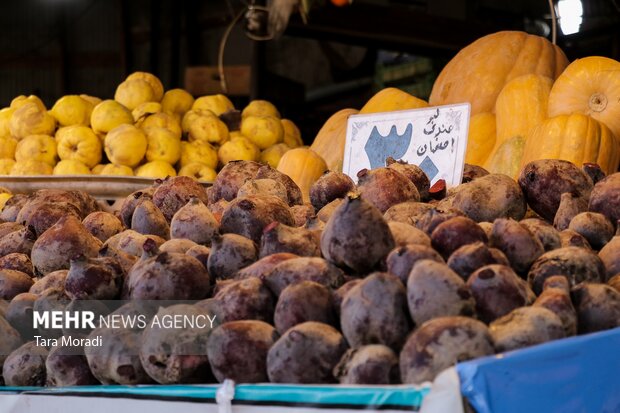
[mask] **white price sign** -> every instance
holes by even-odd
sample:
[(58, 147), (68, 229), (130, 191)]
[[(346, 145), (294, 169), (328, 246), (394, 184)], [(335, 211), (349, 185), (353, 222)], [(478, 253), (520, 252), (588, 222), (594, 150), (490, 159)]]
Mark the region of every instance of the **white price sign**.
[(441, 179), (445, 180), (448, 187), (459, 185), (462, 178), (468, 134), (470, 103), (458, 104), (412, 110), (357, 115), (353, 115), (348, 118), (347, 132), (343, 165), (343, 172), (357, 182), (357, 173), (362, 169), (372, 169), (385, 166), (386, 157), (390, 157), (420, 166), (430, 179), (431, 185)]

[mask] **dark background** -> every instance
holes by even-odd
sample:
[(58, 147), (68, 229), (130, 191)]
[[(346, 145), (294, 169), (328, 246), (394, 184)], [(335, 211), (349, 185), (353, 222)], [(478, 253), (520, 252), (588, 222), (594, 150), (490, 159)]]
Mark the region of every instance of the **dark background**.
[[(283, 114), (300, 124), (305, 142), (311, 142), (317, 130), (330, 114), (344, 107), (360, 107), (378, 88), (395, 85), (426, 99), (435, 75), (458, 50), (480, 36), (500, 30), (521, 30), (549, 37), (550, 15), (546, 0), (517, 0), (505, 1), (483, 0), (355, 0), (350, 7), (337, 8), (328, 1), (316, 1), (306, 26), (296, 13), (283, 37), (265, 42), (254, 42), (245, 35), (242, 21), (233, 28), (226, 48), (225, 65), (250, 65), (254, 74), (248, 95), (234, 97), (235, 105), (242, 106), (251, 98), (265, 98), (274, 102)], [(8, 106), (12, 98), (21, 94), (37, 94), (50, 107), (62, 94), (85, 93), (104, 98), (112, 97), (117, 84), (128, 74), (137, 70), (149, 71), (160, 77), (166, 88), (184, 87), (187, 66), (216, 66), (219, 43), (226, 28), (248, 2), (240, 0), (23, 0), (0, 2), (0, 107)], [(571, 60), (582, 56), (599, 55), (620, 59), (620, 0), (585, 0), (581, 32), (565, 37), (558, 28), (558, 42)], [(385, 69), (404, 68), (406, 74), (391, 80), (385, 77)]]

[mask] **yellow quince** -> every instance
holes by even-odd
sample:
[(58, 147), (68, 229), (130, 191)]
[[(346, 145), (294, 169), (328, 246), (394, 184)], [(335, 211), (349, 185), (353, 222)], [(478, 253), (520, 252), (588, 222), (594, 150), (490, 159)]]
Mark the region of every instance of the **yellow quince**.
[(53, 135), (56, 128), (56, 120), (47, 111), (34, 101), (27, 101), (20, 105), (13, 113), (9, 122), (9, 129), (12, 136), (19, 140), (31, 135)]
[(209, 110), (217, 116), (230, 110), (234, 110), (234, 105), (225, 95), (219, 94), (209, 95), (200, 97), (195, 100), (192, 106), (192, 110)]
[(10, 136), (0, 136), (0, 158), (14, 158), (17, 144), (17, 140)]
[(88, 166), (81, 162), (77, 160), (73, 159), (66, 159), (58, 162), (58, 163), (53, 169), (53, 175), (90, 175), (91, 171)]
[(138, 123), (136, 126), (144, 130), (154, 127), (163, 128), (167, 129), (173, 133), (179, 140), (182, 134), (181, 127), (177, 118), (173, 115), (163, 112), (159, 112), (146, 117), (143, 121)]
[(53, 171), (53, 167), (49, 164), (45, 162), (32, 159), (21, 161), (17, 161), (13, 166), (10, 171), (10, 175), (15, 176), (43, 175), (51, 175)]
[(160, 102), (144, 102), (138, 106), (132, 111), (132, 115), (136, 126), (140, 127), (140, 123), (146, 118), (151, 115), (161, 112), (162, 108)]
[(218, 151), (218, 156), (221, 164), (224, 165), (231, 161), (237, 160), (256, 161), (260, 154), (260, 149), (251, 141), (247, 138), (243, 137), (235, 137), (223, 144)]
[(124, 176), (134, 176), (133, 169), (127, 166), (123, 165), (118, 165), (111, 163), (103, 166), (103, 167), (99, 174), (101, 175)]
[(188, 142), (182, 141), (181, 146), (180, 167), (182, 168), (192, 163), (199, 162), (213, 169), (217, 168), (218, 160), (218, 154), (216, 149), (211, 144), (200, 142)]
[(16, 162), (14, 159), (4, 158), (0, 160), (0, 175), (9, 175), (13, 166), (14, 166)]
[(108, 158), (113, 163), (133, 167), (137, 166), (144, 157), (147, 149), (147, 140), (143, 131), (133, 125), (123, 124), (111, 130), (106, 136), (104, 142), (105, 152)]
[(217, 172), (212, 168), (200, 162), (193, 162), (186, 165), (179, 170), (178, 175), (181, 176), (188, 176), (200, 181), (213, 182), (217, 176)]
[(14, 113), (15, 109), (8, 107), (7, 107), (0, 110), (0, 136), (10, 136), (10, 134), (9, 123), (13, 113)]
[(156, 178), (164, 178), (168, 176), (176, 176), (176, 170), (168, 163), (164, 161), (154, 161), (143, 164), (135, 170), (135, 176), (141, 177)]
[(93, 103), (77, 95), (67, 95), (58, 99), (50, 111), (50, 113), (56, 120), (60, 126), (80, 125), (89, 126), (90, 124), (90, 118), (94, 107)]
[(242, 118), (249, 116), (270, 116), (280, 118), (280, 114), (276, 107), (270, 102), (265, 100), (253, 100), (244, 108), (241, 114)]
[(67, 160), (71, 159), (79, 161), (91, 169), (101, 161), (102, 155), (102, 145), (99, 138), (92, 129), (86, 126), (75, 125), (62, 128), (57, 131), (56, 136), (58, 154), (61, 160)]
[(146, 157), (147, 161), (164, 161), (170, 164), (175, 164), (179, 159), (181, 155), (181, 141), (175, 134), (168, 129), (159, 127), (149, 127), (144, 130), (147, 140), (147, 146)]
[(190, 122), (188, 129), (188, 139), (190, 142), (197, 141), (214, 144), (221, 144), (225, 142), (229, 139), (229, 132), (225, 123), (216, 116), (212, 115), (199, 115)]
[(284, 143), (290, 148), (294, 148), (298, 147), (303, 146), (303, 142), (299, 128), (289, 119), (281, 119), (281, 123), (283, 127), (284, 131), (283, 143)]
[(91, 117), (91, 126), (94, 132), (98, 134), (105, 134), (117, 127), (124, 124), (133, 124), (134, 121), (131, 112), (127, 108), (117, 101), (108, 99), (103, 101), (94, 107)]
[(154, 96), (153, 101), (160, 102), (163, 96), (163, 86), (161, 80), (156, 76), (150, 73), (138, 71), (131, 74), (125, 79), (128, 81), (138, 79), (146, 81), (151, 87), (153, 91)]
[(281, 158), (284, 154), (286, 152), (291, 149), (285, 143), (281, 143), (272, 146), (266, 149), (261, 152), (259, 157), (259, 161), (265, 163), (269, 165), (273, 168), (277, 168)]
[(44, 162), (53, 167), (56, 163), (57, 157), (57, 152), (56, 141), (52, 136), (46, 135), (31, 135), (18, 142), (17, 146), (16, 146), (15, 159), (18, 163), (30, 160)]
[(122, 104), (131, 111), (133, 110), (141, 104), (147, 102), (156, 101), (155, 97), (155, 93), (150, 83), (142, 79), (133, 79), (131, 80), (126, 80), (118, 85), (114, 97), (115, 100)]
[(279, 119), (272, 116), (248, 116), (243, 119), (241, 125), (241, 133), (255, 144), (261, 149), (267, 149), (267, 148), (283, 141), (284, 135), (284, 129)]
[(165, 112), (176, 116), (182, 118), (186, 112), (190, 110), (194, 102), (194, 98), (190, 93), (183, 89), (172, 89), (165, 92), (161, 101), (162, 109)]

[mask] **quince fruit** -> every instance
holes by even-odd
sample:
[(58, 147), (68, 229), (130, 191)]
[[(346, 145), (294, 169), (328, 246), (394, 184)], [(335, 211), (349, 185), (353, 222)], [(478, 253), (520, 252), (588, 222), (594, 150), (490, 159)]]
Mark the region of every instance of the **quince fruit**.
[(284, 129), (279, 119), (272, 116), (248, 116), (243, 119), (241, 125), (241, 133), (255, 144), (262, 150), (274, 145), (283, 141), (284, 135)]
[(164, 161), (153, 161), (144, 164), (139, 167), (135, 170), (135, 176), (141, 177), (156, 178), (164, 178), (168, 176), (176, 176), (176, 170), (172, 166), (172, 165)]
[(66, 159), (58, 162), (58, 163), (53, 169), (53, 175), (90, 175), (91, 171), (88, 166), (81, 162), (77, 160), (73, 159)]
[(218, 116), (230, 110), (234, 110), (234, 106), (232, 102), (224, 95), (220, 94), (210, 95), (200, 97), (193, 102), (192, 109), (195, 110), (209, 110)]
[(134, 167), (138, 165), (145, 156), (147, 148), (147, 138), (143, 131), (132, 125), (124, 124), (111, 130), (106, 136), (104, 142), (105, 152), (109, 160), (113, 163), (130, 167)]
[(98, 134), (105, 134), (117, 127), (124, 124), (133, 124), (134, 122), (131, 112), (124, 106), (120, 103), (114, 100), (105, 100), (95, 106), (91, 115), (91, 126), (94, 132)]
[(146, 157), (147, 161), (164, 161), (170, 164), (175, 164), (181, 156), (181, 141), (175, 134), (168, 129), (159, 127), (149, 127), (144, 130), (147, 140), (147, 146)]
[(80, 125), (89, 126), (90, 124), (90, 118), (95, 105), (91, 102), (77, 95), (67, 95), (58, 99), (50, 111), (50, 113), (56, 120), (60, 126)]
[(92, 129), (86, 126), (75, 125), (62, 128), (57, 131), (56, 136), (58, 154), (61, 160), (67, 160), (71, 159), (79, 161), (84, 164), (89, 168), (92, 168), (101, 162), (102, 154), (102, 145), (99, 138)]
[(31, 135), (18, 142), (17, 146), (16, 146), (15, 159), (18, 163), (30, 160), (38, 161), (46, 163), (52, 167), (56, 164), (57, 158), (57, 152), (56, 141), (52, 136), (46, 135)]
[(260, 149), (251, 141), (247, 138), (243, 137), (235, 137), (223, 144), (218, 151), (218, 156), (222, 165), (224, 165), (231, 161), (237, 160), (256, 161), (260, 154)]
[(181, 146), (180, 167), (182, 168), (192, 163), (199, 162), (213, 169), (217, 168), (218, 160), (218, 154), (216, 149), (211, 144), (200, 142), (188, 142), (182, 141)]
[(264, 100), (253, 100), (244, 108), (241, 114), (242, 118), (249, 116), (272, 116), (277, 118), (281, 117), (279, 112), (275, 106), (268, 101)]
[(193, 162), (186, 165), (179, 170), (178, 175), (181, 176), (188, 176), (193, 178), (199, 181), (211, 182), (215, 180), (217, 173), (214, 169), (200, 162)]
[(45, 162), (32, 159), (21, 161), (17, 161), (13, 166), (10, 171), (10, 175), (15, 176), (45, 175), (51, 175), (53, 171), (53, 167), (49, 164)]

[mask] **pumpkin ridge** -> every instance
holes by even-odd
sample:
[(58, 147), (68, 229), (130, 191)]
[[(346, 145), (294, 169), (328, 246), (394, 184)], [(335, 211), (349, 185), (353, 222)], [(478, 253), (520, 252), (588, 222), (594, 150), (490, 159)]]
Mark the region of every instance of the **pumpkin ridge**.
[(545, 48), (544, 45), (543, 38), (539, 38), (539, 43), (541, 44), (540, 49), (540, 57), (537, 62), (535, 73), (540, 73), (545, 70), (543, 64), (547, 59), (552, 60), (548, 67), (553, 67), (552, 73), (550, 73), (548, 77), (552, 77), (555, 73), (555, 59), (556, 55), (555, 51), (556, 47), (550, 48)]
[[(503, 80), (504, 86), (511, 80), (519, 76), (519, 75), (514, 73), (517, 67), (517, 63), (521, 62), (521, 58), (526, 51), (525, 47), (527, 43), (527, 34), (524, 36), (520, 36), (518, 50), (519, 48), (519, 53), (513, 61), (513, 66), (511, 70), (507, 72)], [(498, 92), (495, 97), (495, 101), (503, 89), (503, 86)]]
[(546, 120), (532, 131), (527, 140), (523, 156), (521, 160), (521, 167), (532, 161), (539, 159), (563, 159), (580, 166), (584, 163), (593, 162), (598, 164), (608, 174), (616, 171), (620, 160), (620, 145), (610, 129), (603, 123), (583, 113), (573, 113), (569, 115), (557, 115)]

